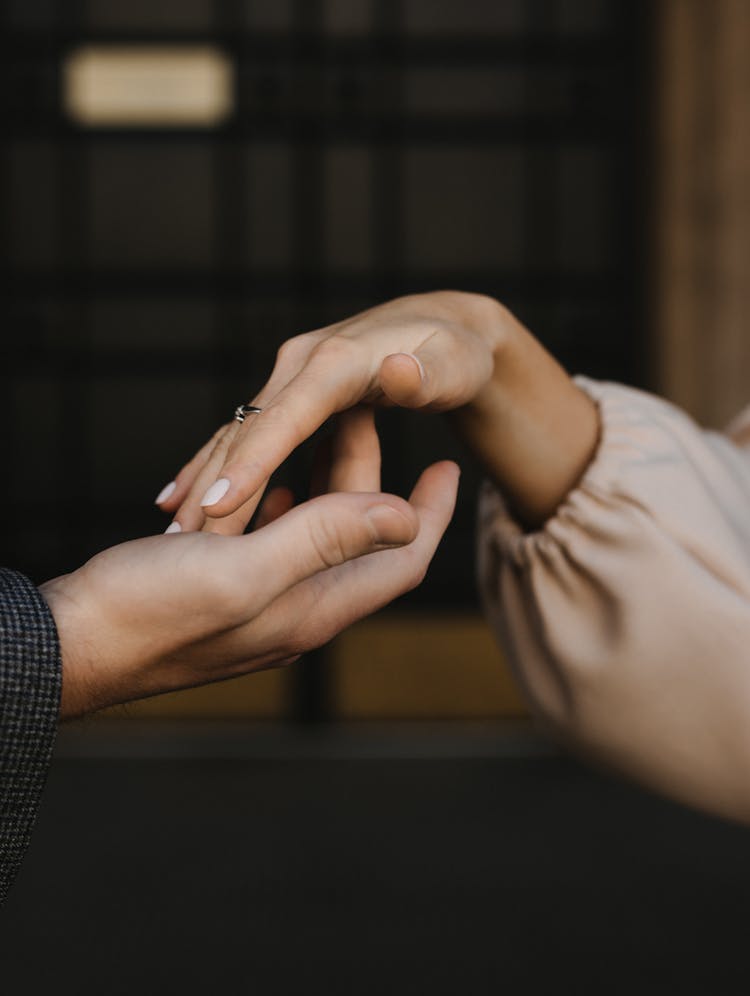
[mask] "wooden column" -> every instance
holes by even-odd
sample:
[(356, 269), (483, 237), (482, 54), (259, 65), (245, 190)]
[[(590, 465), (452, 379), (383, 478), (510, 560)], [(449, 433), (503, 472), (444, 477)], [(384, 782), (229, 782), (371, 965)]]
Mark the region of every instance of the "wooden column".
[(657, 389), (708, 426), (720, 427), (750, 401), (750, 73), (750, 3), (746, 0), (661, 0), (657, 56), (656, 173), (654, 186), (655, 228), (654, 316), (655, 350), (653, 358)]

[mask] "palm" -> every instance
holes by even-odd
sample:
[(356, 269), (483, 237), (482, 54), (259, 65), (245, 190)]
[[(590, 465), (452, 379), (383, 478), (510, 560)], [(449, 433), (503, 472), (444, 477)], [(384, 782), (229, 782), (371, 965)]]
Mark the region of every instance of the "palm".
[[(88, 675), (96, 674), (96, 690), (84, 703), (75, 700), (76, 678), (64, 680), (64, 705), (68, 714), (151, 694), (228, 677), (289, 660), (330, 639), (345, 626), (418, 584), (452, 513), (458, 483), (455, 465), (436, 464), (423, 473), (408, 503), (380, 493), (379, 448), (371, 411), (363, 409), (344, 418), (328, 479), (333, 493), (266, 517), (267, 524), (247, 535), (223, 536), (202, 532), (144, 538), (104, 551), (74, 573), (43, 586), (62, 633), (67, 633), (68, 675), (84, 675), (77, 685), (88, 686)], [(390, 515), (376, 527), (377, 541), (367, 512), (385, 506)]]

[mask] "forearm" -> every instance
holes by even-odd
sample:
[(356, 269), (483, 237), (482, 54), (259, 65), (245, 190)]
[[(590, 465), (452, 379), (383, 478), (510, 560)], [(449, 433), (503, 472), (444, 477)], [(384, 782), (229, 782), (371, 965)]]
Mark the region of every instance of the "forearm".
[(458, 409), (453, 415), (465, 439), (508, 500), (519, 519), (531, 529), (541, 526), (583, 474), (595, 450), (599, 432), (599, 420), (595, 403), (580, 390), (561, 366), (523, 326), (502, 306), (488, 300), (486, 308), (487, 335), (491, 336), (495, 359), (493, 377), (470, 404)]

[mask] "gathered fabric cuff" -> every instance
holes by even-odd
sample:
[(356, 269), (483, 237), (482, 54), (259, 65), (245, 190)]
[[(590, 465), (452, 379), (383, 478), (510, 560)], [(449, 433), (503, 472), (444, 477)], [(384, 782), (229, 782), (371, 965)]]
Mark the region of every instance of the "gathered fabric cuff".
[(481, 490), (478, 547), (479, 586), (487, 617), (532, 710), (557, 734), (650, 786), (687, 802), (750, 821), (750, 488), (750, 452), (724, 434), (703, 429), (682, 410), (662, 399), (626, 386), (577, 376), (574, 381), (597, 403), (601, 432), (594, 455), (580, 479), (541, 528), (528, 532), (516, 521), (497, 488), (487, 482)]
[[(515, 517), (499, 489), (490, 480), (482, 483), (479, 506), (479, 531), (481, 542), (491, 542), (500, 554), (519, 567), (528, 567), (532, 559), (567, 541), (570, 523), (579, 523), (593, 534), (603, 511), (606, 515), (615, 506), (622, 515), (628, 506), (655, 516), (667, 532), (692, 544), (695, 538), (692, 521), (684, 521), (701, 512), (697, 506), (704, 503), (708, 521), (715, 520), (718, 495), (721, 505), (731, 509), (733, 498), (743, 510), (746, 499), (750, 455), (724, 434), (702, 429), (683, 411), (663, 399), (632, 387), (576, 375), (573, 380), (596, 404), (601, 425), (596, 449), (583, 475), (540, 529), (529, 531)], [(747, 525), (738, 523), (744, 536)]]

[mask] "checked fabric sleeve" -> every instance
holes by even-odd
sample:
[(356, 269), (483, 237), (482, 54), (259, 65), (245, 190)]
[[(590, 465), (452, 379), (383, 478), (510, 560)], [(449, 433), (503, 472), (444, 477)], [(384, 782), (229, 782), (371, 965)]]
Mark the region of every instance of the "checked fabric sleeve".
[(32, 582), (14, 571), (0, 569), (0, 904), (4, 901), (29, 842), (52, 754), (58, 720), (61, 686), (61, 659), (56, 627), (48, 606)]

